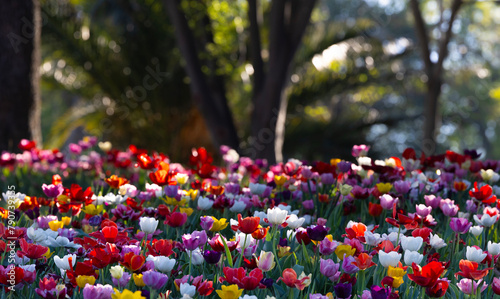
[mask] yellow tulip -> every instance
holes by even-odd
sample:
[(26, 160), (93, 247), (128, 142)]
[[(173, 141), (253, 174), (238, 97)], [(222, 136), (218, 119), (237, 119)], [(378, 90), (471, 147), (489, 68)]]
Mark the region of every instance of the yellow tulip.
[(48, 224), (51, 230), (54, 231), (58, 231), (59, 228), (63, 228), (64, 224), (64, 222), (63, 221), (53, 220), (55, 221), (50, 221)]
[(392, 184), (390, 183), (377, 183), (376, 186), (379, 192), (383, 194), (385, 194), (389, 192), (392, 188)]
[(77, 285), (82, 289), (86, 286), (86, 284), (94, 285), (95, 281), (96, 283), (96, 279), (94, 276), (80, 275), (76, 278)]
[(145, 286), (145, 284), (143, 280), (143, 274), (135, 274), (134, 272), (133, 277), (133, 279), (135, 284), (137, 287), (141, 287)]
[(109, 269), (110, 272), (112, 277), (116, 279), (121, 279), (124, 273), (124, 268), (122, 266), (116, 265)]
[(219, 220), (216, 218), (212, 216), (211, 217), (214, 221), (211, 229), (209, 231), (216, 232), (220, 231), (224, 229), (228, 226), (227, 220), (226, 218), (222, 218)]
[(282, 186), (287, 180), (285, 176), (279, 176), (275, 175), (274, 178), (274, 182), (275, 182), (277, 186)]
[(285, 256), (288, 256), (292, 254), (290, 251), (291, 247), (289, 246), (279, 246), (278, 244), (278, 250), (277, 254), (279, 258), (281, 258)]
[(389, 266), (388, 269), (388, 276), (395, 278), (396, 277), (403, 277), (406, 273), (407, 272), (403, 269), (399, 267), (395, 267)]
[(68, 196), (64, 195), (59, 195), (57, 198), (57, 202), (63, 204), (63, 203), (67, 203), (71, 200), (70, 199)]
[(93, 204), (91, 204), (86, 206), (81, 210), (86, 214), (94, 216), (100, 214), (103, 210), (103, 206), (101, 205), (97, 206), (97, 207)]
[(221, 290), (216, 290), (217, 293), (221, 299), (237, 299), (242, 295), (243, 289), (239, 289), (237, 285), (234, 284), (229, 286), (222, 285)]
[(336, 158), (333, 159), (332, 160), (331, 158), (330, 163), (332, 166), (336, 166), (336, 165), (343, 160)]
[(187, 181), (189, 177), (188, 175), (179, 173), (175, 175), (175, 178), (178, 184), (181, 185), (185, 184)]
[(189, 189), (191, 190), (187, 191), (187, 195), (191, 197), (192, 200), (194, 200), (198, 197), (199, 191), (196, 189)]
[(64, 224), (65, 225), (67, 226), (68, 225), (71, 223), (71, 217), (65, 217), (67, 216), (63, 217), (62, 216), (61, 220)]
[(141, 291), (131, 292), (130, 290), (126, 289), (122, 292), (115, 288), (114, 291), (114, 293), (112, 295), (112, 299), (146, 299), (146, 298), (142, 296)]
[(340, 260), (343, 260), (345, 254), (347, 256), (353, 256), (355, 252), (357, 250), (349, 245), (342, 244), (336, 247), (335, 253)]
[(186, 213), (187, 216), (189, 216), (195, 211), (191, 208), (181, 208), (183, 207), (179, 208), (179, 212), (184, 213)]

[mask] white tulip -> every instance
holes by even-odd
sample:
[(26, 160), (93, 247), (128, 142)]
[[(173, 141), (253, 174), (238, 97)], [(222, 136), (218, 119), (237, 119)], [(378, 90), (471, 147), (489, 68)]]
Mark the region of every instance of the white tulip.
[(142, 231), (147, 234), (152, 234), (156, 231), (159, 221), (154, 218), (150, 217), (141, 217), (139, 223), (141, 230)]
[(489, 253), (494, 256), (500, 254), (500, 243), (493, 243), (490, 241), (488, 241), (487, 250), (488, 248), (488, 253)]
[(386, 253), (382, 250), (379, 250), (379, 260), (382, 266), (386, 268), (390, 266), (395, 267), (397, 267), (402, 255), (397, 252), (393, 251)]
[(477, 237), (482, 234), (483, 230), (483, 227), (481, 226), (472, 226), (469, 230), (470, 233), (472, 234), (476, 237)]
[(71, 258), (71, 263), (73, 267), (74, 267), (76, 263), (76, 259), (77, 259), (75, 254), (71, 254), (73, 255), (66, 255), (62, 258), (61, 258), (58, 256), (54, 256), (54, 261), (57, 267), (61, 269), (62, 270), (71, 270), (70, 261)]
[(233, 205), (229, 210), (232, 212), (236, 213), (240, 213), (246, 209), (246, 203), (242, 201), (235, 201)]
[(447, 245), (443, 239), (441, 238), (436, 234), (434, 236), (431, 232), (429, 240), (431, 247), (433, 247), (435, 249), (439, 249), (447, 246)]
[(401, 240), (401, 243), (403, 250), (408, 251), (406, 250), (414, 251), (418, 251), (422, 245), (423, 243), (423, 238), (421, 237), (409, 237), (403, 236)]
[(213, 207), (214, 201), (209, 199), (205, 197), (199, 197), (198, 200), (198, 208), (201, 210), (207, 210)]
[(147, 257), (147, 261), (153, 261), (154, 263), (155, 269), (159, 271), (164, 273), (168, 273), (172, 270), (175, 265), (176, 261), (175, 259), (171, 259), (167, 257), (163, 256), (157, 256), (155, 257), (150, 255)]
[(288, 211), (284, 210), (279, 209), (281, 208), (275, 207), (272, 209), (268, 209), (267, 212), (267, 218), (270, 223), (274, 225), (282, 225), (285, 220), (288, 214)]
[(418, 252), (408, 250), (404, 252), (404, 260), (405, 264), (411, 266), (413, 262), (414, 263), (418, 265), (422, 261), (423, 257), (423, 255)]
[(186, 296), (186, 295), (190, 297), (194, 297), (196, 293), (196, 287), (187, 283), (181, 283), (180, 288), (180, 292), (182, 296)]
[(473, 216), (475, 221), (478, 225), (481, 225), (486, 227), (490, 227), (496, 223), (498, 219), (498, 216), (490, 216), (490, 215), (486, 213), (482, 215), (481, 216), (480, 218), (476, 215)]
[(467, 247), (466, 254), (466, 258), (467, 260), (475, 262), (480, 263), (486, 258), (487, 254), (483, 252), (483, 250), (479, 248), (468, 246)]
[(301, 217), (300, 218), (296, 215), (292, 213), (286, 221), (286, 224), (287, 222), (289, 228), (294, 229), (295, 229), (302, 226), (305, 221), (305, 218)]

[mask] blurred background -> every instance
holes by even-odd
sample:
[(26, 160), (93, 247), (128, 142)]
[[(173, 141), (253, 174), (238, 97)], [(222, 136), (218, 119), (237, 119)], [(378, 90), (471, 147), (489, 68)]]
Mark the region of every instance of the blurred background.
[(500, 141), (496, 137), (500, 111), (500, 5), (499, 1), (425, 0), (234, 0), (230, 1), (214, 0), (6, 0), (0, 10), (0, 150), (15, 150), (20, 138), (34, 138), (44, 148), (57, 148), (91, 134), (122, 148), (134, 143), (137, 147), (164, 152), (176, 161), (187, 161), (192, 147), (204, 146), (215, 153), (222, 144), (232, 146), (243, 156), (268, 159), (272, 162), (290, 158), (328, 160), (333, 157), (348, 158), (353, 144), (371, 144), (371, 157), (398, 155), (408, 146), (427, 155), (451, 150), (478, 149), (487, 158), (500, 159)]

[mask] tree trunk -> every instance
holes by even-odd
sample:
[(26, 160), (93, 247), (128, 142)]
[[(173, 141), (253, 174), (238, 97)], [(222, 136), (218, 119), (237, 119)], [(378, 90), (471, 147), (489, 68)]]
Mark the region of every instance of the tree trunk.
[(175, 34), (179, 48), (180, 49), (186, 64), (186, 71), (190, 78), (191, 82), (190, 86), (193, 99), (196, 106), (203, 116), (212, 140), (215, 146), (227, 145), (239, 151), (239, 140), (233, 120), (231, 112), (228, 106), (226, 96), (223, 90), (215, 90), (214, 82), (209, 83), (206, 76), (202, 71), (201, 63), (196, 49), (194, 37), (185, 17), (179, 6), (180, 4), (178, 0), (163, 0), (171, 21), (175, 28)]
[(20, 140), (24, 138), (34, 140), (41, 146), (41, 128), (40, 124), (41, 106), (39, 81), (40, 49), (41, 17), (39, 0), (4, 0), (0, 6), (0, 130), (0, 151), (15, 151)]
[(441, 93), (441, 88), (442, 84), (440, 78), (429, 78), (427, 85), (428, 90), (425, 98), (424, 117), (425, 117), (424, 132), (422, 147), (424, 154), (428, 156), (434, 154), (436, 149), (436, 130), (439, 126), (438, 127), (439, 122), (438, 103), (439, 97)]

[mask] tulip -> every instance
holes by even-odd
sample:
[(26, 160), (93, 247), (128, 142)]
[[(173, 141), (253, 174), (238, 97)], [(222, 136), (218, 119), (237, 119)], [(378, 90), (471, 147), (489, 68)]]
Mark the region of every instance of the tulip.
[(257, 264), (257, 267), (263, 271), (264, 272), (270, 271), (271, 270), (275, 267), (274, 254), (271, 252), (269, 252), (261, 251)]
[(277, 207), (272, 208), (274, 209), (268, 209), (267, 212), (267, 216), (269, 223), (271, 223), (273, 225), (280, 225), (284, 223), (288, 213), (286, 210), (283, 210)]
[(199, 197), (198, 200), (198, 208), (201, 210), (208, 210), (213, 207), (214, 201), (209, 199), (205, 197)]
[(121, 266), (117, 265), (110, 268), (110, 270), (111, 276), (116, 279), (121, 279), (124, 273), (124, 268)]
[(438, 249), (442, 248), (447, 246), (446, 242), (436, 234), (434, 235), (431, 233), (430, 235), (429, 242), (431, 246), (432, 247), (437, 250)]
[(403, 250), (408, 251), (406, 250), (414, 251), (418, 251), (422, 245), (423, 243), (423, 238), (421, 237), (410, 237), (402, 236), (401, 241), (401, 243)]
[(475, 221), (478, 225), (481, 225), (486, 227), (490, 227), (495, 224), (498, 220), (499, 219), (499, 215), (491, 216), (489, 214), (485, 213), (485, 214), (478, 216), (479, 215), (474, 215), (473, 217)]
[(477, 282), (471, 279), (467, 278), (463, 278), (457, 283), (457, 287), (465, 294), (468, 295), (477, 294), (477, 290), (480, 285), (483, 284), (479, 292), (481, 293), (482, 292), (486, 289), (488, 285), (485, 283), (484, 284), (482, 279), (479, 279)]
[(237, 285), (235, 284), (234, 284), (227, 286), (223, 285), (221, 286), (221, 290), (216, 290), (217, 293), (221, 299), (236, 299), (240, 297), (242, 295), (243, 289), (239, 289)]
[(469, 230), (469, 232), (475, 236), (476, 237), (477, 237), (482, 234), (483, 230), (483, 227), (481, 226), (471, 226)]
[(172, 270), (175, 265), (176, 261), (175, 259), (171, 259), (167, 257), (163, 256), (150, 256), (152, 255), (148, 256), (146, 260), (149, 261), (153, 261), (156, 270), (157, 270), (164, 273), (168, 273)]
[(394, 206), (394, 204), (397, 204), (399, 200), (398, 198), (394, 198), (388, 194), (385, 194), (379, 197), (382, 208), (386, 210), (392, 210)]
[(160, 289), (167, 283), (168, 277), (167, 275), (154, 271), (149, 270), (142, 273), (142, 279), (145, 285), (149, 287), (157, 290)]
[(83, 292), (83, 298), (86, 299), (110, 299), (113, 293), (113, 289), (111, 285), (103, 285), (99, 284), (95, 285), (88, 284), (84, 287)]
[(54, 256), (54, 262), (58, 268), (62, 269), (63, 270), (69, 270), (76, 265), (76, 255), (74, 254), (71, 255), (65, 255), (62, 259), (58, 256)]
[(123, 292), (121, 292), (117, 289), (114, 289), (114, 292), (112, 296), (112, 299), (146, 299), (146, 297), (142, 296), (142, 295), (141, 291), (139, 291), (133, 292), (127, 289), (123, 290)]
[(499, 254), (500, 254), (500, 243), (493, 243), (490, 241), (488, 241), (487, 247), (488, 251), (491, 255), (495, 256)]
[(415, 251), (406, 250), (404, 254), (404, 261), (406, 265), (410, 265), (410, 266), (414, 263), (418, 265), (419, 264), (420, 264), (423, 258), (423, 255)]
[(333, 260), (329, 259), (320, 259), (320, 273), (327, 277), (329, 279), (334, 282), (337, 281), (340, 276), (341, 272), (339, 272), (340, 266), (340, 264), (334, 262)]
[(426, 206), (429, 206), (433, 208), (434, 209), (438, 208), (440, 205), (441, 200), (442, 200), (440, 196), (436, 197), (435, 195), (425, 195), (424, 197)]
[(291, 214), (286, 221), (286, 224), (287, 222), (289, 228), (293, 229), (297, 229), (298, 227), (302, 226), (305, 220), (305, 218), (301, 217), (300, 218), (296, 215), (295, 214)]
[(493, 292), (497, 295), (500, 295), (500, 279), (496, 277), (494, 277), (491, 285), (492, 285)]
[(142, 231), (147, 234), (152, 234), (155, 232), (158, 225), (159, 221), (154, 218), (148, 217), (141, 217), (140, 220), (139, 224)]
[(466, 255), (467, 260), (474, 262), (480, 263), (486, 258), (487, 254), (483, 252), (483, 250), (476, 246), (467, 246)]
[(183, 297), (183, 298), (187, 296), (191, 298), (195, 296), (196, 292), (196, 286), (191, 285), (187, 283), (182, 283), (180, 286), (180, 292)]
[(203, 256), (205, 260), (208, 264), (216, 264), (219, 262), (222, 255), (222, 253), (217, 251), (210, 250), (206, 250), (203, 252)]
[(417, 205), (416, 206), (416, 211), (417, 215), (418, 215), (423, 218), (427, 217), (431, 212), (432, 211), (432, 207), (421, 204)]
[(352, 256), (348, 256), (344, 255), (342, 266), (343, 271), (348, 274), (353, 274), (359, 271), (359, 269), (356, 265), (356, 261), (354, 257)]
[(319, 243), (319, 251), (322, 255), (327, 256), (335, 252), (336, 249), (339, 244), (337, 241), (331, 241), (327, 238), (323, 238), (325, 239)]
[(386, 268), (390, 266), (396, 267), (398, 264), (401, 258), (401, 254), (398, 253), (394, 251), (387, 253), (382, 250), (379, 250), (378, 255), (379, 253), (379, 260), (382, 266)]
[(80, 275), (76, 277), (76, 281), (79, 288), (83, 289), (87, 284), (92, 285), (95, 283), (96, 279), (94, 276)]

